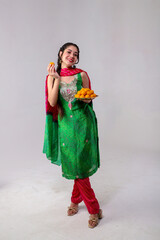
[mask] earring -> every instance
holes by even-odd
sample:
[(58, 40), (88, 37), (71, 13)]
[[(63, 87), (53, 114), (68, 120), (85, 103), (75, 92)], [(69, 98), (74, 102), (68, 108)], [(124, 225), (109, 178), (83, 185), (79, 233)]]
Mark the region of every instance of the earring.
[(60, 58), (59, 62), (61, 65), (62, 62)]

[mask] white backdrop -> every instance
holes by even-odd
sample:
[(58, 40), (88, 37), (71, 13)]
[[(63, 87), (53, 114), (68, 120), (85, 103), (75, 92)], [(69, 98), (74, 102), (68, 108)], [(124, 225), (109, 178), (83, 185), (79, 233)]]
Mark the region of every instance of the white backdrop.
[(54, 0), (0, 0), (0, 27), (1, 31), (0, 44), (1, 48), (0, 59), (1, 70), (0, 74), (1, 84), (0, 93), (1, 132), (0, 136), (1, 156), (0, 160), (3, 173), (14, 172), (18, 169), (27, 168), (47, 161), (42, 153), (45, 118), (44, 89), (45, 77), (47, 73), (46, 68), (50, 61), (57, 62), (57, 53), (62, 44), (69, 41), (74, 42), (80, 47), (80, 61), (77, 67), (87, 70), (92, 82), (92, 87), (99, 96), (94, 102), (94, 107), (98, 119), (101, 157), (102, 164), (106, 157), (108, 149), (131, 151), (160, 152), (160, 129), (159, 125), (160, 119), (160, 70), (159, 66), (160, 60), (160, 0), (79, 0), (68, 0), (64, 1)]

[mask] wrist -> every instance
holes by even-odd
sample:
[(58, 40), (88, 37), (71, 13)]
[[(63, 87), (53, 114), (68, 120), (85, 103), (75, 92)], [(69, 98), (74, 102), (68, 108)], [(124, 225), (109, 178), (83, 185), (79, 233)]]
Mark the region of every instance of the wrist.
[(53, 78), (53, 75), (48, 75), (48, 77)]
[(54, 77), (54, 80), (60, 82), (60, 77), (56, 77), (55, 79)]

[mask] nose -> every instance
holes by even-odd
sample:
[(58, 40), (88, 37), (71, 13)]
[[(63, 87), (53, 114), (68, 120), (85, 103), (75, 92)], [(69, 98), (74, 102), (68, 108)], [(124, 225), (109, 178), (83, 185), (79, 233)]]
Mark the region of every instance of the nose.
[(72, 51), (70, 56), (73, 58), (74, 57), (74, 53)]

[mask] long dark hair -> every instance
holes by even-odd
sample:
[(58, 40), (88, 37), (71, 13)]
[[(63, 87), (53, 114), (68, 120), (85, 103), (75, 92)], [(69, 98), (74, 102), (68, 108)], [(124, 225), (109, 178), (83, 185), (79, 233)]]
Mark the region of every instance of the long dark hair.
[[(60, 52), (62, 52), (62, 56), (64, 51), (67, 47), (71, 46), (75, 46), (77, 48), (78, 52), (77, 58), (78, 60), (76, 64), (79, 62), (79, 51), (80, 53), (79, 48), (76, 44), (69, 42), (65, 43), (59, 50), (58, 55), (57, 65), (57, 69), (56, 70), (59, 75), (61, 71), (61, 61)], [(59, 100), (58, 100), (57, 104), (58, 108), (58, 114), (60, 115), (60, 119), (62, 119), (64, 115), (64, 111), (61, 104)], [(74, 68), (76, 68), (75, 64), (73, 67)]]
[[(75, 46), (76, 47), (78, 51), (78, 55), (77, 56), (78, 62), (76, 64), (79, 62), (79, 54), (80, 50), (79, 52), (79, 47), (75, 44), (71, 42), (68, 42), (64, 44), (59, 50), (58, 54), (57, 67), (56, 71), (57, 71), (59, 75), (61, 71), (61, 61), (60, 52), (62, 52), (62, 56), (64, 51), (67, 47), (71, 46)], [(73, 67), (74, 68), (76, 68), (75, 64)]]

